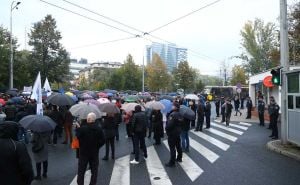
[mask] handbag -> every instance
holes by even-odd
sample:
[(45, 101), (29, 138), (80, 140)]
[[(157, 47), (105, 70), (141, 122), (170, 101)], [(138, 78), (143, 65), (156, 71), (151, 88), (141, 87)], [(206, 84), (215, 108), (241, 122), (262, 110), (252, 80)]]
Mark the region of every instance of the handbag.
[(71, 148), (74, 149), (79, 149), (79, 141), (77, 137), (75, 137), (72, 139)]

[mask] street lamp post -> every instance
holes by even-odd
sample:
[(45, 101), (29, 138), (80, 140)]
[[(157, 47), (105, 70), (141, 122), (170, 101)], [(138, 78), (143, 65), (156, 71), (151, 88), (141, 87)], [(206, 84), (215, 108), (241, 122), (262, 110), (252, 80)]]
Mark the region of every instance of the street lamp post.
[(14, 9), (18, 9), (17, 5), (18, 6), (21, 2), (16, 2), (16, 5), (14, 0), (11, 4), (10, 11), (10, 68), (9, 72), (10, 71), (9, 88), (12, 89), (13, 87), (13, 43), (12, 26), (12, 12)]

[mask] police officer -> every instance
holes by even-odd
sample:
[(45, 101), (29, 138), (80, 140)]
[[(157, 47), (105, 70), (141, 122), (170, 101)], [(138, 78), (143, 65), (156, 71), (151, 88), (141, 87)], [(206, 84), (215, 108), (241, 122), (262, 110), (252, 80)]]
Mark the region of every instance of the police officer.
[(209, 101), (207, 99), (205, 107), (205, 115), (206, 125), (206, 129), (209, 129), (210, 128), (210, 124), (211, 110), (211, 105)]
[[(173, 105), (172, 109), (172, 113), (169, 115), (167, 124), (165, 129), (168, 136), (168, 143), (170, 151), (170, 158), (169, 162), (165, 164), (165, 166), (170, 167), (175, 167), (175, 161), (180, 162), (182, 162), (182, 151), (180, 137), (181, 129), (181, 125), (183, 121), (183, 118), (179, 112), (180, 105), (178, 104), (180, 103), (175, 102)], [(176, 149), (178, 154), (176, 159)]]
[(225, 122), (225, 106), (222, 106), (225, 104), (225, 100), (223, 95), (221, 98), (221, 103), (220, 101), (221, 105), (221, 110), (222, 120), (221, 121), (222, 123)]
[(220, 106), (220, 102), (221, 103), (219, 98), (217, 97), (216, 96), (215, 104), (216, 112), (217, 116), (215, 117), (219, 117)]
[(275, 102), (275, 100), (273, 96), (271, 96), (270, 99), (270, 103), (268, 107), (268, 111), (270, 116), (270, 123), (272, 130), (272, 134), (268, 137), (272, 137), (272, 139), (278, 139), (278, 129), (277, 122), (279, 114), (279, 109), (280, 109), (279, 105)]
[(263, 126), (264, 126), (264, 118), (265, 104), (263, 100), (263, 97), (259, 97), (258, 102), (258, 112), (260, 124), (258, 125)]
[(246, 119), (251, 119), (251, 115), (252, 107), (253, 106), (251, 98), (248, 96), (247, 99), (246, 108), (247, 106), (247, 115)]
[(204, 102), (200, 101), (199, 100), (197, 111), (198, 118), (197, 120), (197, 124), (195, 130), (196, 131), (202, 131), (204, 120), (204, 115), (205, 107)]

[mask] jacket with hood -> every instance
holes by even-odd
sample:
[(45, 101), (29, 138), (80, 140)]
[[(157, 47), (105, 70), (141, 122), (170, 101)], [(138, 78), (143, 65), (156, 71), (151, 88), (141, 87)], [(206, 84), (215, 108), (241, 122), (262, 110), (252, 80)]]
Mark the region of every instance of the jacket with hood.
[(2, 124), (0, 124), (0, 164), (0, 174), (1, 184), (10, 185), (30, 185), (33, 179), (34, 175), (30, 156), (29, 155), (26, 146), (22, 143), (17, 141), (17, 134), (19, 129), (17, 124), (14, 122), (5, 122)]

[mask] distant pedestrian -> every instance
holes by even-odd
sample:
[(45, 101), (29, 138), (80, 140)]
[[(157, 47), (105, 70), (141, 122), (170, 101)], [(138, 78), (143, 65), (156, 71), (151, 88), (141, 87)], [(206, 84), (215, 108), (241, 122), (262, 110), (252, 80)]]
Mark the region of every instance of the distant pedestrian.
[(130, 164), (139, 164), (139, 154), (140, 148), (143, 152), (145, 160), (149, 156), (147, 155), (147, 151), (145, 143), (145, 140), (147, 128), (147, 118), (145, 112), (142, 112), (142, 109), (140, 105), (136, 105), (138, 106), (135, 106), (135, 112), (132, 119), (133, 140), (134, 142), (134, 151), (135, 157), (131, 162), (130, 160)]
[(49, 116), (56, 124), (56, 126), (53, 132), (53, 144), (56, 145), (57, 143), (58, 138), (61, 134), (63, 130), (63, 117), (62, 113), (58, 111), (58, 109), (56, 105), (54, 105), (52, 106), (52, 110), (49, 115)]
[(270, 99), (270, 103), (268, 107), (268, 111), (270, 116), (270, 123), (272, 130), (272, 134), (268, 137), (272, 137), (272, 139), (278, 139), (278, 129), (277, 122), (279, 115), (279, 111), (280, 107), (279, 106), (276, 102), (273, 96), (271, 96)]
[(114, 159), (115, 159), (115, 141), (117, 122), (115, 121), (117, 121), (113, 114), (108, 114), (108, 115), (104, 117), (102, 123), (102, 127), (105, 139), (105, 146), (106, 150), (105, 155), (102, 159), (103, 160), (108, 160), (109, 156), (109, 148), (111, 148), (111, 158)]
[(227, 99), (225, 102), (224, 106), (225, 108), (225, 118), (226, 126), (229, 126), (230, 122), (231, 115), (233, 107), (231, 103), (231, 99)]
[(49, 132), (37, 133), (39, 132), (35, 132), (33, 133), (32, 142), (32, 149), (34, 161), (36, 162), (36, 176), (33, 178), (36, 180), (41, 180), (41, 169), (43, 165), (43, 172), (42, 176), (45, 178), (47, 178), (48, 165), (48, 143), (50, 139), (51, 133)]
[(6, 105), (4, 111), (6, 115), (6, 119), (4, 120), (9, 121), (15, 121), (15, 117), (17, 112), (17, 109), (13, 102), (10, 100), (6, 102)]
[[(183, 123), (183, 118), (179, 112), (180, 106), (176, 101), (173, 105), (172, 110), (173, 111), (169, 114), (167, 124), (165, 129), (168, 136), (168, 143), (170, 151), (170, 158), (169, 162), (165, 164), (168, 167), (175, 167), (175, 161), (180, 162), (182, 162), (182, 151), (180, 139), (181, 127), (182, 121)], [(176, 149), (178, 154), (177, 155), (177, 159), (176, 156)]]
[(153, 110), (150, 117), (151, 121), (151, 123), (153, 130), (155, 142), (155, 145), (160, 145), (161, 143), (161, 139), (164, 135), (163, 120), (163, 116), (160, 110)]
[(217, 114), (216, 117), (219, 117), (220, 111), (220, 106), (221, 102), (219, 98), (216, 96), (215, 102), (216, 114)]
[(197, 124), (195, 130), (196, 131), (202, 131), (203, 127), (204, 120), (205, 106), (203, 102), (201, 101), (199, 101), (197, 109)]
[[(195, 100), (190, 100), (189, 102), (189, 106), (192, 111), (193, 109), (193, 111), (196, 115), (196, 107)], [(191, 127), (194, 128), (195, 126), (195, 120), (191, 120), (190, 123), (191, 123)]]
[(19, 131), (18, 125), (14, 123), (2, 123), (0, 126), (0, 180), (0, 184), (7, 185), (30, 185), (33, 179), (34, 174), (31, 159), (28, 152), (26, 146), (22, 142), (18, 142), (17, 139), (18, 129)]
[(262, 126), (266, 125), (264, 123), (264, 116), (265, 108), (265, 104), (263, 100), (263, 97), (260, 97), (258, 100), (258, 112), (260, 124), (258, 125)]
[(211, 105), (209, 101), (206, 101), (205, 110), (205, 115), (206, 125), (206, 129), (209, 129), (210, 128), (210, 124), (211, 110)]
[(241, 117), (242, 114), (239, 109), (240, 105), (240, 101), (238, 96), (236, 95), (234, 99), (234, 107), (235, 111), (235, 115), (236, 117), (238, 112), (239, 113)]
[(246, 105), (247, 111), (247, 115), (246, 119), (251, 119), (251, 114), (252, 108), (253, 106), (252, 101), (250, 97), (247, 97), (247, 101)]
[(61, 143), (64, 144), (68, 144), (68, 140), (69, 140), (71, 144), (73, 137), (72, 129), (73, 121), (74, 118), (70, 111), (67, 109), (70, 107), (66, 107), (66, 110), (64, 112), (64, 124), (65, 136), (65, 140)]
[(78, 185), (84, 185), (84, 175), (86, 171), (88, 163), (91, 171), (91, 176), (90, 185), (95, 185), (97, 184), (97, 180), (99, 161), (99, 149), (104, 145), (105, 141), (103, 132), (101, 128), (95, 124), (96, 119), (96, 115), (93, 113), (89, 113), (87, 117), (87, 124), (83, 125), (76, 129), (76, 135), (79, 141), (79, 153), (78, 168), (78, 172), (77, 181)]
[[(225, 107), (221, 106), (221, 113), (222, 117), (221, 121), (222, 123), (225, 122)], [(221, 101), (220, 102), (222, 106), (225, 102), (224, 96), (221, 96)]]

